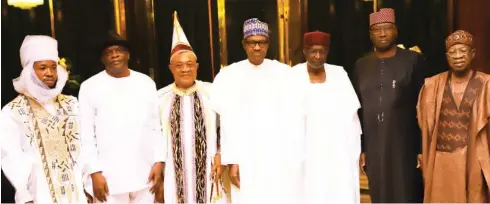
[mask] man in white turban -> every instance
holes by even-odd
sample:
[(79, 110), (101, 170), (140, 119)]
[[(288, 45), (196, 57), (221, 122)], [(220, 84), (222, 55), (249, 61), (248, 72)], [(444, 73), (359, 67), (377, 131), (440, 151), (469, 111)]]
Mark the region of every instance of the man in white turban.
[(74, 97), (60, 94), (67, 80), (68, 74), (58, 63), (57, 40), (47, 36), (26, 36), (20, 50), (20, 56), (23, 69), (20, 76), (12, 82), (19, 95), (3, 108), (0, 114), (2, 169), (9, 180), (16, 189), (15, 199), (17, 203), (87, 203), (86, 198), (84, 194), (79, 156), (81, 146), (78, 127), (78, 100)]

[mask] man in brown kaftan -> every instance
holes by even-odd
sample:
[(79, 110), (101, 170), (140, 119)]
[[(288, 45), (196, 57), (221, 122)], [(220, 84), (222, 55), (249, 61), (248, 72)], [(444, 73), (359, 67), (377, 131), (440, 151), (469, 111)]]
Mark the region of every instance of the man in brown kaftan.
[(474, 71), (470, 67), (471, 62), (475, 55), (475, 50), (473, 46), (473, 36), (469, 33), (461, 30), (453, 33), (446, 39), (447, 59), (451, 70), (427, 79), (420, 93), (417, 108), (419, 125), (422, 132), (422, 153), (419, 157), (422, 171), (424, 176), (425, 190), (424, 202), (456, 202), (460, 203), (475, 202), (489, 202), (490, 160), (488, 135), (490, 135), (489, 119), (490, 115), (490, 75)]

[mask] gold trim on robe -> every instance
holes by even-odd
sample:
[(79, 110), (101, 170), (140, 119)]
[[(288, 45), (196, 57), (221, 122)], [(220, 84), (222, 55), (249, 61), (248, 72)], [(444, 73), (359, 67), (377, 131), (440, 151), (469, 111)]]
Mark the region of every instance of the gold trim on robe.
[(78, 188), (73, 170), (80, 153), (80, 141), (77, 118), (78, 110), (76, 99), (70, 96), (66, 96), (59, 94), (55, 101), (56, 114), (49, 114), (38, 102), (23, 95), (19, 96), (10, 103), (9, 106), (23, 124), (25, 134), (29, 139), (31, 145), (39, 152), (41, 159), (43, 168), (53, 203), (75, 203), (81, 199), (86, 199), (78, 197)]

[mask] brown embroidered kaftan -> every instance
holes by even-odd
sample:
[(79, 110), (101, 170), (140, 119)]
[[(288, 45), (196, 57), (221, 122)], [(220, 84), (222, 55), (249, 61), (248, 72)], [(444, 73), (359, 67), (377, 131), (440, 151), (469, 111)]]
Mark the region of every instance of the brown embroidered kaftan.
[(427, 79), (420, 93), (417, 108), (419, 124), (422, 132), (423, 159), (422, 164), (425, 186), (424, 202), (488, 202), (488, 187), (490, 172), (490, 160), (488, 138), (489, 134), (490, 100), (490, 76), (477, 72), (469, 82), (459, 108), (455, 103), (448, 82), (449, 73), (445, 72)]

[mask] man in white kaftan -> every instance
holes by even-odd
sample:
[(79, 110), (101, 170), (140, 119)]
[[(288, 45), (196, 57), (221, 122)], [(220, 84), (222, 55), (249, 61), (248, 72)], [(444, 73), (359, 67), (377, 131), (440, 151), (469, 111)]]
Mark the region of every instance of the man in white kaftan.
[(75, 97), (62, 95), (61, 92), (68, 78), (68, 73), (58, 63), (57, 41), (49, 36), (26, 36), (20, 49), (21, 63), (23, 67), (20, 77), (13, 81), (14, 88), (20, 95), (4, 107), (0, 115), (1, 159), (2, 169), (16, 191), (15, 196), (16, 203), (87, 203), (83, 186), (81, 166), (81, 145), (78, 126), (79, 120), (78, 102)]
[(174, 82), (158, 91), (160, 110), (160, 119), (163, 130), (163, 134), (167, 141), (164, 183), (164, 197), (166, 203), (210, 203), (215, 200), (226, 204), (226, 196), (222, 190), (220, 179), (221, 175), (221, 167), (217, 144), (217, 137), (216, 114), (212, 109), (209, 103), (208, 89), (211, 83), (196, 80), (198, 67), (197, 58), (182, 29), (175, 13), (174, 14), (174, 29), (172, 47), (169, 67), (174, 77)]
[(268, 25), (256, 19), (250, 19), (244, 22), (244, 35), (243, 46), (247, 53), (248, 59), (230, 65), (220, 70), (213, 83), (211, 98), (213, 107), (220, 117), (222, 163), (230, 166), (229, 172), (232, 183), (240, 189), (239, 194), (232, 194), (232, 203), (300, 203), (302, 191), (301, 173), (303, 160), (304, 132), (304, 117), (299, 98), (292, 95), (295, 91), (292, 85), (292, 71), (290, 67), (274, 60), (265, 59), (269, 43)]
[(163, 163), (165, 159), (165, 148), (166, 144), (162, 135), (158, 115), (158, 106), (156, 85), (152, 79), (145, 74), (129, 69), (128, 65), (129, 55), (129, 43), (116, 34), (112, 34), (100, 48), (101, 58), (105, 69), (82, 83), (79, 96), (81, 113), (82, 141), (86, 148), (88, 160), (85, 168), (90, 176), (86, 181), (87, 192), (91, 194), (96, 202), (119, 203), (152, 203), (156, 200), (154, 194), (163, 184)]
[(359, 172), (358, 164), (361, 145), (360, 141), (361, 129), (360, 122), (357, 115), (357, 111), (360, 107), (359, 101), (347, 74), (341, 66), (326, 64), (330, 41), (330, 34), (316, 31), (304, 34), (304, 47), (303, 52), (308, 62), (296, 65), (293, 69), (297, 76), (302, 78), (301, 85), (306, 94), (307, 115), (306, 124), (306, 151), (304, 173), (304, 203), (360, 203)]

